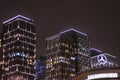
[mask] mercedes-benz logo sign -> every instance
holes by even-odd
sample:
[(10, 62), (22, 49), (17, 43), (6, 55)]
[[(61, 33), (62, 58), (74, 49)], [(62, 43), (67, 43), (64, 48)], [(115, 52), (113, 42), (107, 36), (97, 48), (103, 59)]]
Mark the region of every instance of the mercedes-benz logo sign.
[(104, 64), (107, 63), (107, 57), (103, 54), (101, 54), (97, 56), (97, 60), (100, 64)]

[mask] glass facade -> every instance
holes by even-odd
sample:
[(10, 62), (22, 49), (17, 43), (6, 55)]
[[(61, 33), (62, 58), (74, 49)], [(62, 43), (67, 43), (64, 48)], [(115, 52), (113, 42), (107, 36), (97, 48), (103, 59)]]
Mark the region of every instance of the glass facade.
[(88, 70), (90, 68), (90, 64), (89, 60), (90, 62), (89, 53), (89, 40), (86, 34), (85, 36), (84, 34), (79, 32), (79, 31), (72, 29), (71, 29), (60, 33), (47, 38), (46, 39), (46, 54), (47, 52), (46, 58), (47, 56), (46, 65), (46, 80), (68, 80), (76, 75), (77, 73)]
[(5, 72), (6, 73), (1, 76), (3, 76), (2, 80), (14, 80), (18, 79), (23, 80), (34, 80), (35, 75), (34, 74), (35, 70), (34, 72), (34, 67), (36, 55), (36, 47), (35, 43), (36, 39), (35, 27), (32, 21), (25, 17), (20, 15), (17, 16), (8, 20), (3, 23), (3, 55), (4, 67), (3, 65)]

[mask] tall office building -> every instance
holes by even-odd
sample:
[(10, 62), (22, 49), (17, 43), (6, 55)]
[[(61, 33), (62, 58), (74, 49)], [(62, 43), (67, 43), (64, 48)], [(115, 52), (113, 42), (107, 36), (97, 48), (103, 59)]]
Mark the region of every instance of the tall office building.
[(35, 75), (34, 72), (34, 67), (36, 55), (36, 47), (35, 42), (36, 40), (35, 25), (34, 25), (32, 20), (26, 17), (19, 15), (16, 16), (4, 22), (3, 23), (3, 60), (4, 64), (3, 69), (4, 67), (5, 72), (2, 76), (2, 80), (34, 80)]
[(68, 80), (72, 77), (74, 76), (79, 72), (85, 71), (89, 69), (90, 68), (90, 64), (89, 49), (89, 40), (86, 34), (83, 33), (74, 29), (70, 29), (65, 31), (59, 33), (59, 34), (54, 35), (47, 38), (46, 39), (46, 54), (47, 52), (46, 56), (47, 60), (46, 61), (46, 80)]

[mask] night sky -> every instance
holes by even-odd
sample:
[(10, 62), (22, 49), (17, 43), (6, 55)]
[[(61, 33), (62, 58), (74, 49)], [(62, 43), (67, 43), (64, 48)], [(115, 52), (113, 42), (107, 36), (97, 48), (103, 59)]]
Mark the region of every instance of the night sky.
[(116, 56), (117, 56), (119, 61), (120, 61), (120, 16), (120, 1), (118, 0), (77, 0), (79, 1), (71, 0), (46, 0), (48, 1), (44, 0), (1, 0), (0, 3), (0, 25), (2, 28), (2, 22), (6, 20), (19, 14), (30, 18), (33, 19), (36, 26), (37, 38), (37, 55), (44, 55), (45, 53), (45, 38), (58, 33), (62, 31), (70, 28), (74, 28), (83, 32), (87, 34), (91, 41), (91, 47), (94, 47)]

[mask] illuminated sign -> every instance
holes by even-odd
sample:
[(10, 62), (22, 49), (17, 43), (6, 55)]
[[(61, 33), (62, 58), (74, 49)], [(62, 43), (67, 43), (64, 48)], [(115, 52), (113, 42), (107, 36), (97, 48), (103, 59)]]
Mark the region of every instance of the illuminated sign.
[(101, 54), (97, 56), (97, 60), (99, 63), (105, 65), (103, 64), (107, 63), (107, 57), (103, 54)]
[(87, 79), (89, 80), (94, 79), (109, 78), (117, 78), (118, 77), (118, 73), (99, 73), (101, 74), (96, 74), (88, 75)]

